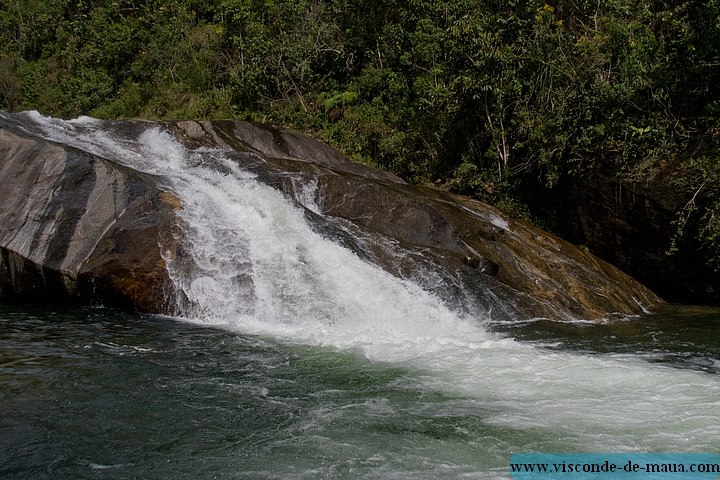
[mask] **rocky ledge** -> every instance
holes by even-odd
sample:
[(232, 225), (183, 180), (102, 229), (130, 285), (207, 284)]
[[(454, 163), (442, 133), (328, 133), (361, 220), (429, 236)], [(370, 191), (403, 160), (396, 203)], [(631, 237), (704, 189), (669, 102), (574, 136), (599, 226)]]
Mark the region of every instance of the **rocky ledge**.
[[(154, 124), (172, 133), (188, 148), (209, 147), (220, 149), (263, 182), (281, 190), (303, 206), (304, 185), (313, 184), (313, 209), (306, 208), (306, 217), (316, 229), (398, 276), (410, 278), (448, 298), (464, 297), (465, 308), (474, 303), (484, 309), (501, 308), (512, 318), (573, 318), (596, 319), (641, 313), (662, 302), (649, 289), (586, 251), (514, 219), (483, 203), (426, 187), (409, 185), (393, 175), (349, 162), (325, 144), (299, 133), (237, 121), (213, 122), (152, 122), (106, 122), (106, 129), (140, 129)], [(182, 225), (177, 212), (185, 207), (160, 177), (133, 170), (98, 154), (47, 139), (23, 115), (0, 115), (0, 180), (6, 195), (0, 207), (0, 298), (26, 302), (78, 302), (130, 307), (149, 312), (172, 313), (173, 286), (168, 276), (164, 257), (182, 255)], [(443, 272), (430, 279), (426, 272)]]

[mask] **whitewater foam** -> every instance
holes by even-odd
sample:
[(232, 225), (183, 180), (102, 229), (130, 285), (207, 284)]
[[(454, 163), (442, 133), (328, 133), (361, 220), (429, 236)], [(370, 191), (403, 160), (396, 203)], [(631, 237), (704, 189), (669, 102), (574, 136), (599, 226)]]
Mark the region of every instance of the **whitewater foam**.
[[(187, 299), (184, 316), (190, 320), (289, 341), (356, 351), (373, 360), (401, 365), (416, 372), (415, 378), (424, 388), (454, 392), (496, 413), (488, 414), (485, 422), (510, 428), (550, 428), (577, 450), (602, 451), (607, 449), (705, 451), (720, 449), (720, 383), (717, 375), (650, 364), (641, 359), (557, 352), (514, 341), (485, 329), (482, 318), (472, 318), (452, 310), (442, 300), (410, 282), (391, 275), (315, 232), (305, 219), (303, 208), (272, 188), (261, 183), (218, 150), (186, 150), (172, 135), (154, 126), (135, 138), (119, 138), (102, 129), (102, 123), (90, 121), (65, 122), (32, 115), (29, 115), (50, 137), (167, 179), (182, 202), (187, 259), (166, 258), (171, 279)], [(308, 184), (302, 204), (319, 214), (313, 185)]]

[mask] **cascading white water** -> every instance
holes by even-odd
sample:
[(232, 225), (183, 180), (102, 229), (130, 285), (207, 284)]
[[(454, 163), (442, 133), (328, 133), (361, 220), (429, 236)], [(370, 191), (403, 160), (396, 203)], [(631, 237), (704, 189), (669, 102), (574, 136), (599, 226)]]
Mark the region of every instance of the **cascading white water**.
[[(549, 429), (557, 433), (558, 445), (577, 451), (644, 450), (715, 451), (720, 447), (720, 382), (717, 375), (650, 364), (638, 359), (550, 351), (504, 337), (484, 329), (481, 318), (468, 318), (451, 310), (441, 300), (413, 284), (393, 276), (317, 234), (306, 222), (302, 209), (279, 192), (259, 182), (219, 150), (187, 150), (169, 134), (153, 126), (136, 138), (118, 138), (103, 129), (103, 123), (86, 118), (66, 122), (28, 115), (52, 139), (67, 143), (140, 170), (165, 177), (181, 200), (188, 259), (167, 258), (172, 279), (191, 302), (185, 317), (246, 333), (276, 337), (284, 340), (358, 351), (372, 360), (398, 364), (416, 371), (416, 381), (426, 389), (457, 393), (485, 412), (487, 424), (518, 428)], [(308, 193), (308, 209), (319, 212)]]

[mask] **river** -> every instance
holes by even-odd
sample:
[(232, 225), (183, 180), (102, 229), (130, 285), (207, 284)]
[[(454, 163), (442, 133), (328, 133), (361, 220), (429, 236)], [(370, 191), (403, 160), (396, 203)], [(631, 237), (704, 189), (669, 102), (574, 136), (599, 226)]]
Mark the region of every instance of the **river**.
[(601, 325), (532, 323), (501, 327), (505, 333), (481, 345), (457, 345), (441, 353), (431, 352), (400, 360), (370, 360), (361, 351), (320, 346), (202, 326), (166, 317), (133, 314), (101, 308), (0, 307), (0, 479), (290, 479), (343, 478), (405, 479), (506, 478), (510, 453), (538, 451), (660, 451), (715, 452), (719, 449), (720, 315), (716, 312), (682, 308), (628, 323)]
[(513, 320), (490, 311), (472, 311), (441, 298), (408, 279), (397, 278), (315, 231), (303, 212), (317, 210), (311, 194), (300, 205), (261, 183), (218, 150), (188, 151), (159, 128), (148, 129), (137, 139), (114, 138), (88, 118), (67, 122), (29, 114), (47, 136), (166, 179), (183, 202), (184, 256), (166, 256), (172, 280), (179, 292), (179, 317), (140, 315), (98, 307), (75, 308), (1, 307), (0, 321), (0, 478), (137, 478), (146, 479), (363, 478), (394, 479), (507, 477), (509, 455), (521, 452), (613, 452), (634, 451), (717, 452), (720, 447), (720, 313), (710, 309), (671, 306), (648, 316), (611, 319), (598, 323), (536, 319)]

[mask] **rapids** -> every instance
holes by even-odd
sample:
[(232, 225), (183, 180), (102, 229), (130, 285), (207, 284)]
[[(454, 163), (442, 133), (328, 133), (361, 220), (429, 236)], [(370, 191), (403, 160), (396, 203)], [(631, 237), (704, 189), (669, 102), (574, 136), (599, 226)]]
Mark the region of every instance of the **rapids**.
[[(258, 180), (219, 149), (201, 148), (190, 150), (161, 128), (150, 127), (137, 137), (112, 136), (89, 117), (66, 122), (28, 114), (47, 137), (163, 178), (182, 203), (183, 255), (165, 254), (170, 276), (178, 292), (177, 317), (182, 321), (285, 347), (297, 352), (320, 351), (356, 359), (346, 375), (365, 375), (357, 365), (382, 372), (400, 369), (419, 395), (417, 407), (432, 409), (434, 418), (478, 418), (495, 440), (483, 437), (483, 430), (470, 430), (468, 443), (485, 449), (498, 445), (493, 458), (502, 458), (517, 450), (550, 447), (573, 451), (666, 451), (711, 452), (720, 450), (720, 378), (716, 372), (648, 361), (644, 356), (623, 352), (587, 352), (515, 339), (508, 329), (500, 328), (492, 310), (474, 311), (435, 294), (410, 279), (394, 276), (318, 232), (308, 220), (308, 212), (318, 215), (316, 186), (308, 183), (298, 202)], [(315, 411), (319, 442), (347, 442), (328, 430), (331, 420), (355, 403), (327, 405)], [(381, 395), (360, 410), (397, 412), (397, 405)], [(458, 399), (424, 405), (422, 395)], [(382, 446), (366, 451), (370, 464), (374, 455), (383, 455)], [(426, 460), (437, 476), (441, 458)], [(261, 383), (253, 387), (266, 396), (273, 391)], [(239, 401), (248, 394), (247, 385), (235, 392)], [(514, 436), (534, 432), (525, 444)], [(438, 455), (446, 455), (452, 465), (452, 454), (440, 448)], [(535, 443), (534, 435), (553, 440)], [(314, 478), (308, 470), (296, 478)], [(612, 322), (634, 322), (633, 317)]]

